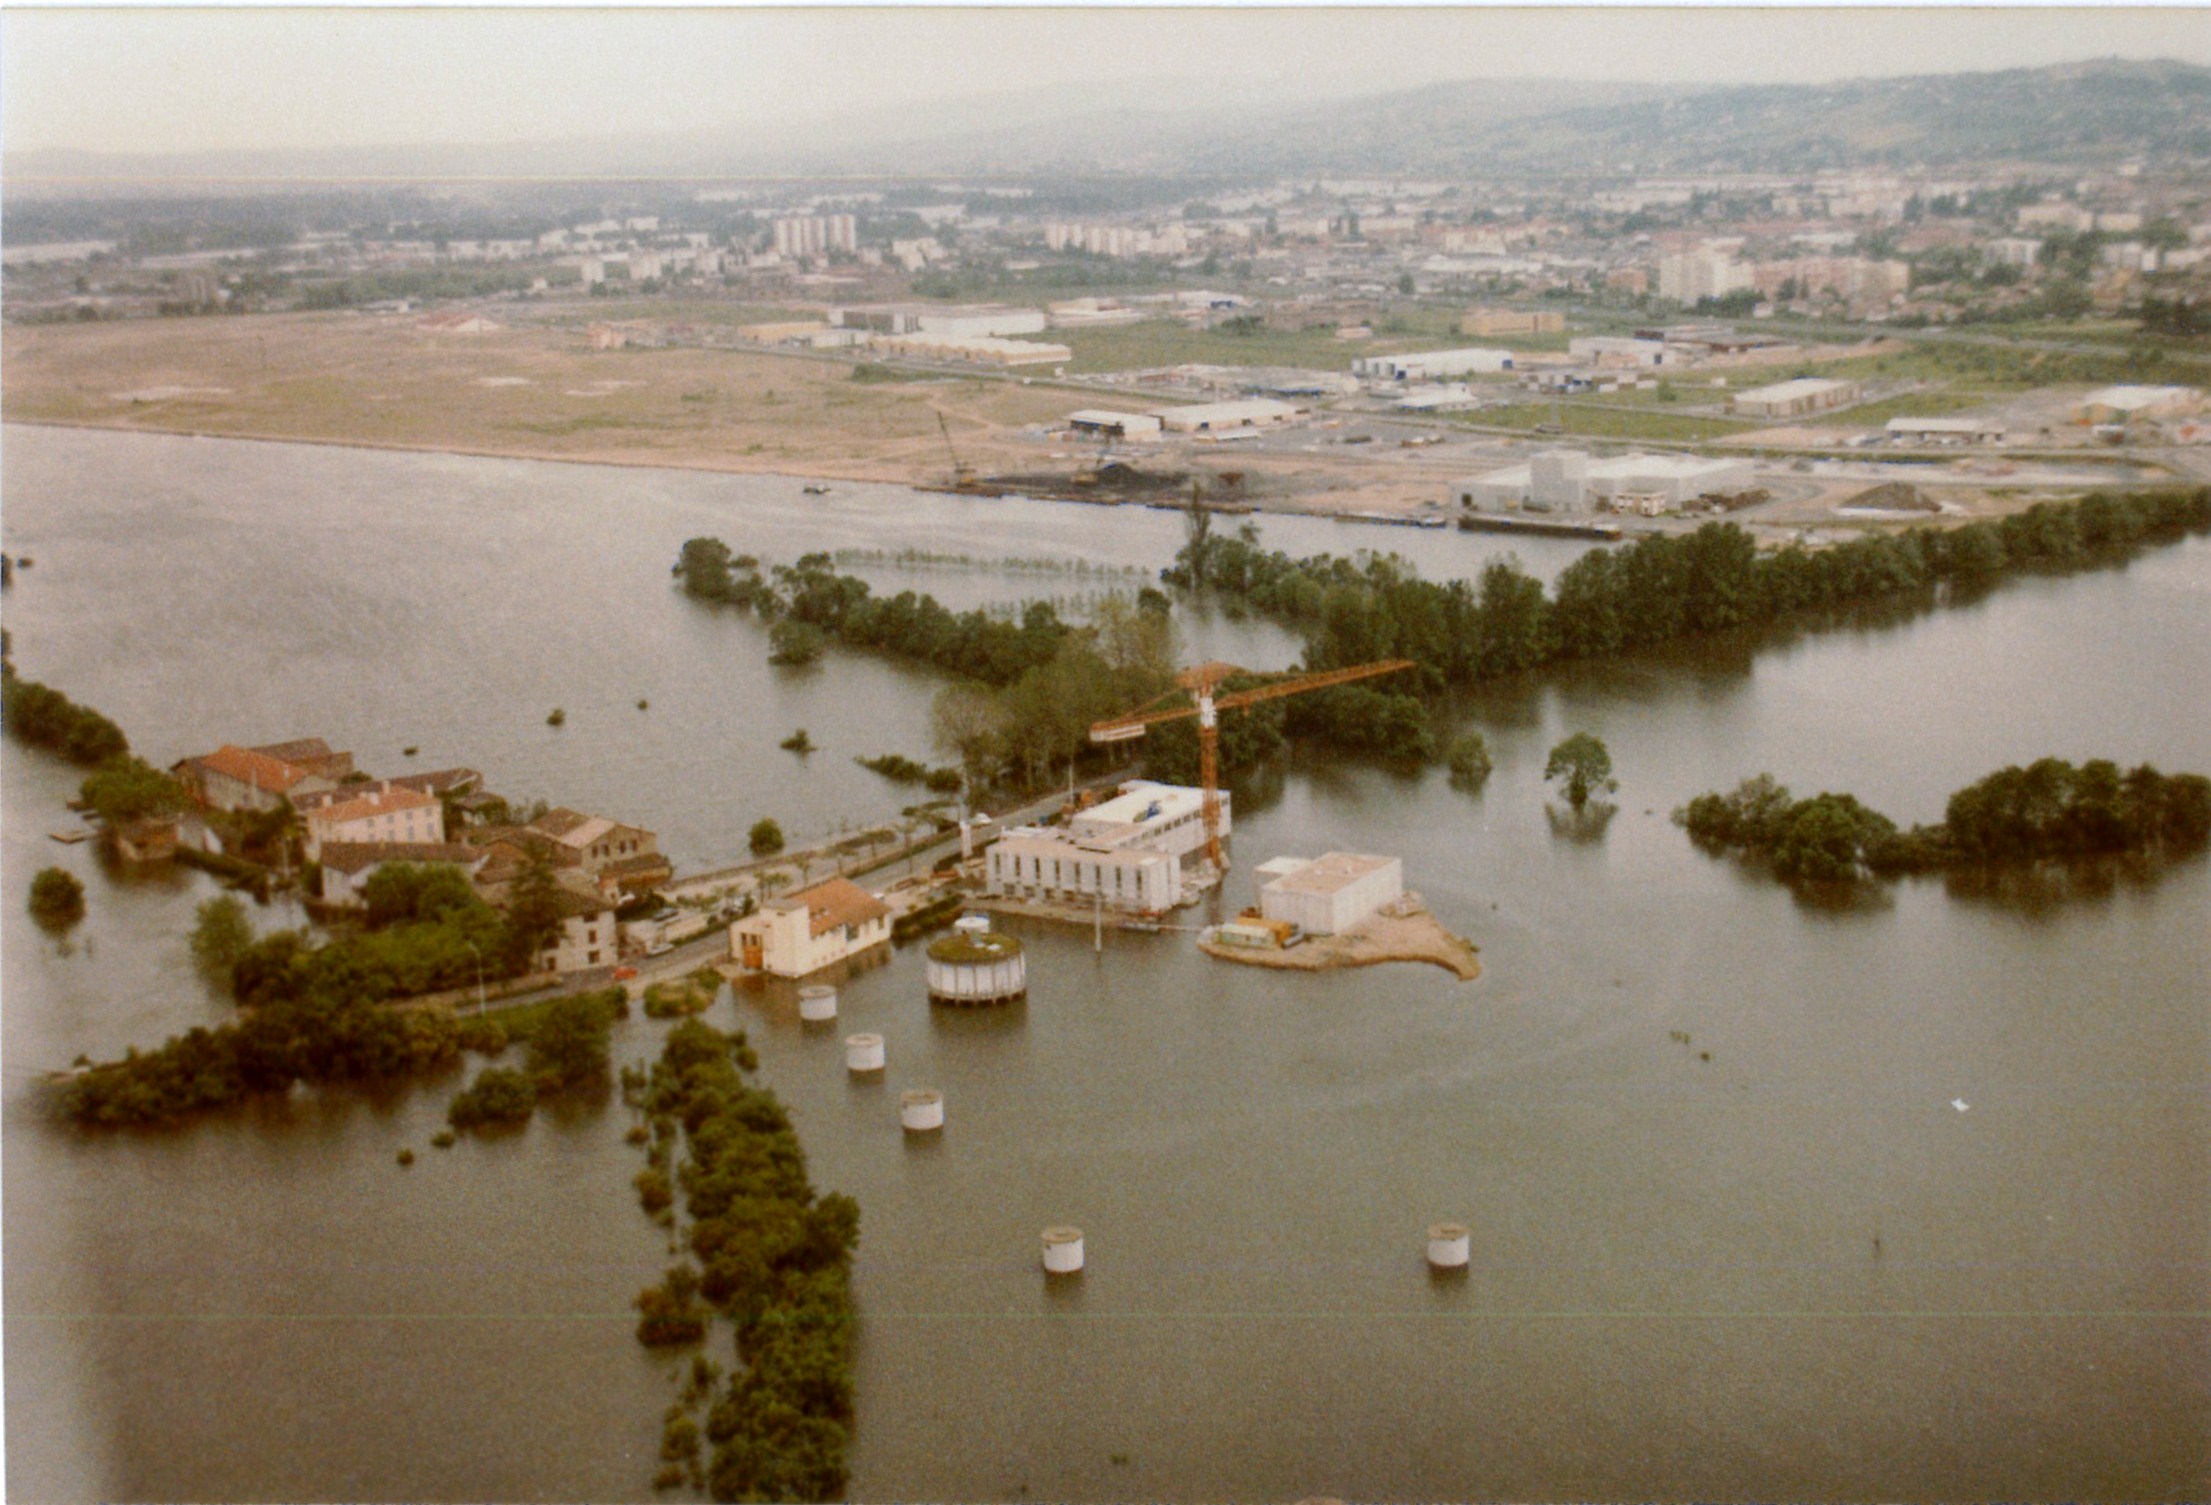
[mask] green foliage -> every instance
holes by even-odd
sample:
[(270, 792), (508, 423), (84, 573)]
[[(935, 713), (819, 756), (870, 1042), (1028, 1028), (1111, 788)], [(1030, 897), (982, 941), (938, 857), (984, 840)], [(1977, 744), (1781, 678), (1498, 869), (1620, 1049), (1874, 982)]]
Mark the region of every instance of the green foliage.
[[(690, 1245), (700, 1263), (695, 1292), (734, 1321), (741, 1369), (730, 1377), (709, 1413), (706, 1432), (714, 1447), (708, 1478), (718, 1500), (828, 1500), (842, 1494), (852, 1406), (852, 1326), (848, 1263), (858, 1236), (858, 1208), (848, 1197), (817, 1195), (807, 1180), (803, 1155), (780, 1101), (743, 1080), (754, 1061), (742, 1035), (727, 1036), (695, 1019), (672, 1027), (649, 1074), (625, 1079), (627, 1096), (657, 1124), (681, 1124), (687, 1152), (676, 1177), (691, 1224)], [(650, 1320), (683, 1313), (693, 1289), (675, 1270), (638, 1300)], [(685, 1443), (672, 1426), (663, 1440), (679, 1452)], [(641, 1322), (640, 1340), (654, 1342)]]
[(855, 758), (857, 764), (900, 784), (920, 784), (934, 793), (956, 793), (961, 786), (962, 776), (957, 768), (932, 768), (898, 754), (887, 754), (872, 758)]
[[(699, 1280), (697, 1271), (687, 1264), (669, 1267), (662, 1281), (641, 1291), (633, 1303), (641, 1314), (637, 1334), (639, 1342), (649, 1347), (681, 1346), (701, 1341), (706, 1331), (709, 1312), (698, 1302)], [(696, 1427), (692, 1428), (692, 1453), (697, 1451)], [(669, 1198), (662, 1197), (658, 1207), (666, 1207)], [(660, 1208), (648, 1205), (647, 1212), (656, 1212)], [(661, 1186), (665, 1191), (666, 1177), (660, 1177)]]
[(537, 1083), (530, 1075), (512, 1068), (490, 1067), (480, 1072), (474, 1081), (453, 1099), (448, 1109), (448, 1122), (456, 1130), (469, 1130), (488, 1125), (505, 1125), (527, 1120), (535, 1110), (539, 1095)]
[(564, 708), (557, 707), (546, 717), (546, 724), (556, 728), (564, 725), (566, 718)]
[(456, 1028), (450, 1016), (433, 1009), (402, 1010), (375, 1004), (334, 1004), (308, 1001), (276, 1003), (253, 1010), (234, 1024), (190, 1030), (151, 1052), (132, 1051), (119, 1061), (102, 1064), (67, 1082), (56, 1104), (65, 1118), (93, 1128), (169, 1123), (254, 1096), (283, 1093), (297, 1082), (322, 1083), (387, 1080), (447, 1065), (457, 1058)]
[(96, 711), (74, 704), (67, 696), (40, 683), (19, 678), (10, 663), (0, 657), (0, 717), (9, 733), (25, 743), (51, 751), (80, 766), (95, 768), (129, 754), (128, 739), (114, 723)]
[(1829, 880), (2016, 861), (2063, 860), (2127, 854), (2183, 855), (2199, 850), (2211, 839), (2211, 780), (2195, 774), (2165, 776), (2147, 764), (2125, 773), (2107, 759), (2078, 766), (2048, 757), (2025, 768), (2005, 767), (1951, 796), (1943, 823), (1905, 831), (1848, 795), (1826, 794), (1798, 802), (1768, 774), (1747, 780), (1730, 794), (1701, 794), (1673, 814), (1694, 840), (1716, 849), (1766, 853), (1782, 877)]
[(802, 666), (816, 662), (825, 650), (827, 639), (821, 628), (809, 622), (787, 617), (776, 622), (770, 630), (770, 662), (777, 665)]
[(134, 819), (175, 815), (185, 809), (190, 800), (183, 786), (168, 774), (149, 765), (132, 754), (110, 759), (80, 785), (80, 796), (111, 830)]
[(686, 1017), (702, 1013), (711, 1006), (721, 985), (721, 977), (708, 968), (700, 968), (682, 979), (652, 983), (644, 992), (642, 1003), (645, 1016), (651, 1019)]
[(1544, 773), (1546, 781), (1564, 780), (1564, 791), (1569, 804), (1576, 812), (1582, 811), (1594, 793), (1608, 793), (1618, 789), (1617, 781), (1612, 778), (1612, 765), (1608, 750), (1601, 740), (1588, 733), (1576, 733), (1552, 748), (1548, 756)]
[(1446, 761), (1452, 784), (1463, 788), (1479, 789), (1493, 772), (1493, 761), (1484, 737), (1479, 731), (1469, 730), (1453, 740), (1446, 754)]
[(498, 952), (508, 972), (517, 975), (526, 972), (560, 929), (564, 918), (560, 893), (548, 858), (534, 853), (510, 887)]
[(232, 895), (225, 894), (204, 901), (195, 909), (196, 921), (190, 943), (195, 960), (207, 975), (227, 988), (231, 985), (234, 967), (254, 942), (253, 932), (242, 902)]
[(771, 818), (763, 818), (753, 824), (748, 833), (748, 847), (754, 858), (764, 858), (781, 852), (785, 845), (785, 836), (778, 822)]
[(471, 985), (481, 975), (497, 976), (508, 929), (496, 912), (469, 893), (455, 897), (432, 918), (392, 924), (381, 930), (339, 933), (319, 948), (311, 945), (304, 931), (282, 930), (263, 936), (238, 952), (229, 971), (233, 996), (241, 1003), (255, 1006), (307, 1002), (331, 1005), (370, 1003)]
[(43, 927), (61, 929), (74, 925), (83, 918), (85, 911), (85, 893), (80, 881), (64, 869), (48, 867), (34, 876), (28, 892), (28, 910)]
[(610, 1060), (609, 1038), (614, 1016), (597, 994), (577, 994), (559, 998), (548, 1004), (527, 1039), (527, 1065), (539, 1091), (546, 1093), (603, 1083), (608, 1079)]
[(363, 885), (367, 925), (379, 929), (397, 924), (440, 921), (452, 915), (472, 913), (484, 906), (459, 868), (443, 864), (392, 863), (379, 867)]
[(780, 749), (800, 753), (813, 751), (815, 746), (805, 728), (800, 728), (779, 743)]
[[(1489, 564), (1476, 582), (1422, 580), (1403, 558), (1370, 554), (1298, 558), (1260, 548), (1255, 533), (1211, 537), (1202, 547), (1204, 588), (1218, 599), (1260, 612), (1306, 637), (1305, 666), (1320, 671), (1396, 656), (1416, 661), (1407, 687), (1426, 695), (1449, 685), (1468, 686), (1547, 664), (1648, 650), (1697, 634), (1753, 627), (1876, 600), (1917, 597), (1933, 602), (1946, 590), (1981, 588), (2011, 572), (2106, 563), (2124, 559), (2140, 548), (2211, 528), (2211, 489), (2185, 493), (2093, 494), (2073, 504), (2042, 503), (2000, 521), (1861, 538), (1820, 550), (1791, 547), (1760, 554), (1747, 533), (1732, 523), (1709, 523), (1687, 535), (1645, 537), (1630, 545), (1588, 551), (1562, 572), (1549, 593), (1510, 560)], [(1186, 592), (1199, 585), (1190, 545), (1161, 578)], [(1316, 735), (1341, 733), (1360, 746), (1365, 728), (1315, 713), (1308, 724)], [(1292, 711), (1293, 730), (1307, 713)]]

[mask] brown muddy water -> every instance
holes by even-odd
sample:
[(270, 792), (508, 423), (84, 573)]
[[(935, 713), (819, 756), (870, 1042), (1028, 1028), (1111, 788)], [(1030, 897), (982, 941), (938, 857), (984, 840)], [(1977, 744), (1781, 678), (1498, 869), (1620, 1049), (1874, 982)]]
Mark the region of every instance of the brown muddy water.
[[(1969, 607), (1740, 640), (1498, 688), (1465, 707), (1499, 761), (1485, 791), (1302, 755), (1238, 803), (1231, 899), (1268, 855), (1342, 848), (1401, 854), (1409, 883), (1484, 950), (1480, 982), (1411, 967), (1306, 978), (1209, 963), (1187, 938), (1028, 930), (1032, 998), (1010, 1014), (932, 1016), (913, 951), (848, 983), (838, 1032), (804, 1033), (783, 991), (743, 992), (709, 1017), (750, 1030), (824, 1185), (862, 1204), (854, 1499), (2194, 1497), (2211, 1488), (2211, 883), (2205, 867), (1986, 891), (1922, 880), (1823, 905), (1693, 849), (1664, 815), (1691, 794), (1769, 769), (1801, 792), (1845, 788), (1904, 821), (1937, 817), (1946, 792), (2002, 764), (2050, 753), (2211, 769), (2211, 544), (2199, 539), (2112, 571), (2016, 583)], [(305, 1094), (170, 1133), (80, 1137), (35, 1111), (36, 1074), (225, 1016), (190, 971), (185, 942), (202, 875), (125, 882), (51, 841), (74, 775), (12, 743), (2, 748), (6, 1444), (10, 1499), (644, 1499), (674, 1367), (634, 1343), (628, 1300), (668, 1259), (628, 1186), (640, 1163), (615, 1104), (573, 1106), (507, 1138), (428, 1149), (458, 1077), (379, 1094)], [(783, 481), (11, 427), (0, 455), (6, 549), (35, 557), (4, 602), (20, 668), (113, 715), (156, 763), (231, 741), (322, 735), (373, 770), (475, 765), (499, 788), (641, 820), (685, 868), (732, 860), (763, 813), (801, 837), (885, 817), (908, 797), (850, 763), (855, 754), (924, 754), (933, 675), (841, 653), (808, 672), (770, 670), (758, 626), (681, 599), (667, 574), (682, 539), (706, 531), (770, 559), (846, 547), (1161, 565), (1180, 539), (1174, 515)], [(1573, 729), (1607, 740), (1623, 785), (1602, 835), (1554, 830), (1539, 781), (1544, 749)], [(1399, 549), (1432, 574), (1472, 574), (1497, 540), (1260, 518), (1267, 541), (1295, 550)], [(1134, 581), (876, 566), (870, 578), (968, 605)], [(90, 917), (62, 944), (29, 923), (20, 895), (48, 863), (86, 879)], [(1191, 652), (1278, 667), (1296, 645), (1263, 624), (1186, 619)], [(1049, 1291), (1036, 1270), (1038, 1229), (1081, 1225), (1088, 1273)], [(1426, 1224), (1474, 1228), (1470, 1278), (1435, 1284), (1421, 1265)], [(942, 1143), (908, 1147), (896, 1126), (898, 1090), (946, 1092)], [(847, 1082), (838, 1034), (882, 1031), (891, 1065), (879, 1086)], [(651, 1055), (662, 1027), (636, 1018), (616, 1035), (623, 1060)], [(1545, 574), (1578, 546), (1519, 542)], [(774, 745), (802, 725), (823, 750), (803, 760)]]

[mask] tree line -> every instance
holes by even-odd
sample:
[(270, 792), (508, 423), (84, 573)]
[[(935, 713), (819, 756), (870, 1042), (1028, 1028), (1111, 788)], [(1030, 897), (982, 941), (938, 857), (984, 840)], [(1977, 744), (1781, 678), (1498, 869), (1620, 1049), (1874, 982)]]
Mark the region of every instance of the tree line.
[(1003, 686), (1050, 659), (1071, 629), (1048, 603), (1030, 602), (1015, 623), (978, 609), (955, 613), (930, 596), (910, 591), (876, 598), (866, 580), (836, 571), (832, 555), (819, 551), (764, 572), (756, 556), (735, 554), (720, 540), (695, 537), (684, 545), (675, 570), (687, 595), (754, 611), (771, 626), (778, 662), (806, 662), (824, 641), (906, 657), (985, 684)]
[(0, 719), (4, 719), (7, 732), (25, 743), (51, 751), (80, 766), (94, 768), (130, 753), (127, 737), (115, 723), (96, 710), (76, 704), (63, 693), (38, 682), (20, 678), (5, 652), (0, 650)]
[[(693, 1342), (706, 1332), (700, 1297), (735, 1323), (738, 1367), (711, 1404), (705, 1434), (714, 1447), (705, 1478), (715, 1500), (835, 1500), (846, 1484), (845, 1452), (853, 1415), (850, 1256), (858, 1241), (859, 1207), (843, 1194), (816, 1195), (787, 1112), (775, 1095), (748, 1083), (744, 1074), (758, 1064), (741, 1031), (729, 1036), (694, 1018), (673, 1026), (650, 1073), (624, 1070), (624, 1098), (647, 1116), (654, 1145), (638, 1189), (648, 1211), (664, 1217), (670, 1196), (667, 1166), (680, 1127), (685, 1155), (675, 1175), (690, 1223), (688, 1244), (699, 1265), (679, 1265), (639, 1296), (640, 1340), (655, 1346)], [(697, 1444), (672, 1415), (662, 1453), (672, 1463), (656, 1484), (681, 1483), (680, 1457)]]
[(1173, 588), (1206, 593), (1258, 612), (1305, 636), (1304, 666), (1315, 671), (1397, 656), (1419, 665), (1403, 688), (1356, 685), (1299, 697), (1289, 702), (1287, 730), (1358, 751), (1415, 761), (1432, 755), (1420, 696), (1557, 663), (1609, 657), (1655, 648), (1692, 636), (1776, 623), (1859, 603), (1898, 598), (1936, 601), (1949, 592), (1988, 586), (2010, 573), (2120, 561), (2141, 549), (2211, 528), (2211, 488), (2182, 493), (2092, 494), (2074, 503), (2042, 503), (2002, 519), (1861, 538), (1818, 550), (1797, 546), (1761, 553), (1748, 533), (1734, 523), (1709, 523), (1686, 535), (1650, 536), (1626, 546), (1590, 550), (1561, 572), (1549, 591), (1510, 559), (1491, 562), (1474, 581), (1425, 581), (1398, 555), (1296, 557), (1262, 548), (1250, 526), (1229, 537), (1194, 532), (1162, 579)]
[(1798, 801), (1768, 773), (1746, 780), (1732, 792), (1700, 794), (1672, 815), (1694, 840), (1710, 849), (1760, 854), (1785, 878), (1825, 881), (1926, 872), (1996, 863), (2132, 855), (2182, 856), (2202, 849), (2211, 837), (2211, 780), (2196, 774), (2164, 775), (2147, 763), (2124, 773), (2114, 761), (2099, 759), (2077, 766), (2053, 757), (1998, 770), (1950, 796), (1942, 823), (1904, 828), (1847, 794), (1825, 793)]

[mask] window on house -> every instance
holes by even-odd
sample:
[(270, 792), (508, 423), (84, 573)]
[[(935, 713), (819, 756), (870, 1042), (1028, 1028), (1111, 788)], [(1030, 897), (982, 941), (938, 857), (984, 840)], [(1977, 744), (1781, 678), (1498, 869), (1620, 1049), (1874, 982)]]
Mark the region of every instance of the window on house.
[(588, 952), (587, 957), (587, 963), (591, 965), (597, 965), (600, 961), (601, 954), (599, 950), (593, 949)]

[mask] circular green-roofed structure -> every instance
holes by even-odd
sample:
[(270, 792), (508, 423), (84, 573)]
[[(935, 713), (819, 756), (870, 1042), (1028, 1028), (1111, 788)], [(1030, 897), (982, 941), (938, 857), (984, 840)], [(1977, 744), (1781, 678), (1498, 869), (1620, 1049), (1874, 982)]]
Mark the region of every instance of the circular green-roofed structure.
[(987, 917), (969, 916), (957, 922), (953, 932), (934, 941), (927, 948), (927, 985), (931, 1002), (959, 1006), (983, 1006), (1019, 1002), (1026, 998), (1025, 951), (1019, 939), (992, 931)]

